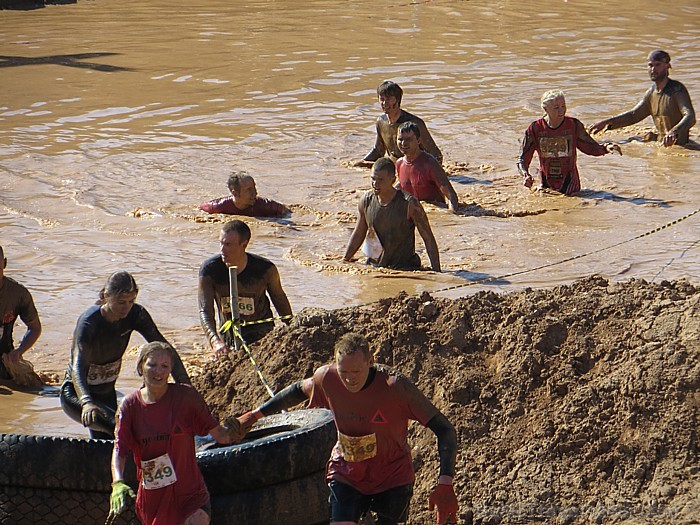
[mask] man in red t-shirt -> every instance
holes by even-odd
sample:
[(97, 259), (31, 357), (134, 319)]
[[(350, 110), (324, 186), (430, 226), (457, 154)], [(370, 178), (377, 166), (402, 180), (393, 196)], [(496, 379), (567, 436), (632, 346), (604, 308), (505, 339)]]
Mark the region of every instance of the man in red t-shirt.
[(437, 202), (443, 203), (446, 199), (450, 211), (455, 212), (459, 206), (457, 195), (440, 163), (432, 156), (421, 149), (420, 145), (421, 137), (419, 127), (413, 122), (404, 122), (398, 129), (397, 144), (404, 156), (398, 159), (396, 163), (400, 189), (412, 195), (420, 201)]
[(199, 209), (209, 213), (217, 213), (257, 217), (271, 217), (278, 218), (287, 215), (290, 211), (285, 205), (270, 199), (259, 197), (253, 177), (244, 172), (232, 174), (228, 180), (228, 185), (231, 195), (200, 204)]
[(430, 510), (437, 506), (437, 523), (442, 524), (457, 523), (458, 502), (452, 485), (455, 468), (457, 438), (455, 428), (409, 379), (389, 367), (374, 364), (367, 340), (361, 335), (349, 333), (341, 337), (335, 345), (335, 363), (318, 368), (313, 376), (289, 386), (258, 408), (239, 417), (242, 431), (248, 431), (259, 418), (291, 407), (308, 399), (310, 408), (320, 407), (332, 410), (338, 433), (338, 440), (327, 465), (327, 479), (330, 489), (331, 525), (356, 525), (364, 513), (376, 512), (379, 525), (392, 525), (406, 522), (415, 479), (407, 436), (408, 421), (414, 420), (431, 429), (437, 435), (440, 466), (438, 483), (429, 498)]

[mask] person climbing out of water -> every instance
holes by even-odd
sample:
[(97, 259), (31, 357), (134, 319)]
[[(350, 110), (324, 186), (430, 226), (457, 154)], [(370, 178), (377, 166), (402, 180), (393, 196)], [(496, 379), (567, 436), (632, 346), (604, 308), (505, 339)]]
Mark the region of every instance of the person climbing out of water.
[[(0, 361), (0, 379), (12, 379), (2, 360), (8, 360), (10, 365), (19, 362), (21, 358), (36, 342), (41, 334), (42, 328), (39, 316), (31, 294), (28, 289), (13, 279), (5, 275), (8, 262), (1, 245), (0, 248), (0, 356), (4, 356)], [(14, 324), (19, 317), (27, 328), (18, 346), (14, 348), (13, 334)]]
[(136, 514), (143, 525), (165, 524), (206, 525), (210, 523), (211, 507), (209, 494), (196, 460), (194, 437), (210, 434), (218, 443), (227, 444), (241, 441), (243, 434), (236, 418), (230, 416), (222, 425), (213, 417), (202, 396), (190, 385), (167, 383), (174, 365), (179, 359), (174, 349), (167, 343), (156, 341), (145, 345), (141, 348), (136, 368), (138, 375), (143, 377), (143, 386), (127, 396), (117, 410), (115, 439), (112, 458), (112, 491), (107, 525), (111, 525), (126, 508), (129, 500), (134, 498), (134, 493), (123, 479), (127, 458), (133, 454), (136, 466), (138, 485), (136, 500)]
[(334, 348), (334, 363), (317, 368), (313, 376), (288, 386), (258, 408), (238, 417), (242, 432), (246, 432), (260, 419), (308, 400), (308, 408), (320, 407), (332, 410), (339, 437), (327, 465), (326, 476), (330, 489), (331, 525), (356, 525), (364, 513), (372, 511), (378, 515), (378, 525), (393, 525), (407, 522), (415, 477), (407, 435), (408, 421), (415, 420), (436, 434), (439, 459), (439, 472), (436, 485), (429, 497), (430, 511), (437, 507), (437, 524), (457, 523), (458, 503), (453, 486), (458, 441), (455, 428), (410, 380), (394, 369), (375, 363), (366, 337), (351, 332), (339, 337)]
[(287, 215), (290, 211), (285, 205), (270, 199), (258, 196), (255, 181), (252, 176), (244, 172), (235, 172), (228, 178), (228, 185), (231, 195), (200, 204), (199, 209), (209, 213), (216, 213), (257, 217), (271, 217), (278, 218)]
[[(580, 190), (581, 186), (577, 164), (577, 149), (588, 155), (599, 156), (614, 152), (623, 155), (619, 145), (608, 143), (599, 144), (591, 137), (578, 119), (566, 116), (566, 105), (564, 93), (559, 90), (552, 90), (544, 93), (541, 98), (541, 106), (545, 113), (543, 117), (531, 123), (522, 140), (517, 166), (525, 187), (532, 188), (548, 188), (570, 196)], [(539, 166), (536, 183), (528, 170), (535, 151), (539, 154)]]
[[(60, 399), (63, 410), (72, 419), (88, 428), (92, 438), (113, 439), (117, 404), (115, 384), (121, 370), (122, 358), (127, 348), (133, 331), (137, 331), (149, 342), (156, 341), (167, 342), (144, 307), (136, 303), (138, 287), (132, 275), (125, 271), (118, 271), (110, 276), (100, 293), (98, 303), (90, 307), (79, 317), (73, 335), (70, 360), (60, 392)], [(175, 382), (190, 384), (190, 379), (178, 354), (174, 351), (173, 358), (172, 375)]]
[(430, 154), (441, 164), (443, 160), (442, 154), (433, 139), (427, 127), (422, 119), (402, 109), (401, 105), (403, 90), (399, 85), (391, 81), (384, 81), (377, 89), (377, 95), (383, 114), (377, 118), (375, 147), (360, 161), (355, 164), (363, 166), (387, 155), (394, 161), (404, 156), (397, 143), (397, 135), (399, 126), (407, 121), (415, 122), (420, 130), (420, 148)]
[(404, 270), (414, 270), (422, 268), (420, 258), (415, 251), (415, 230), (417, 229), (424, 242), (433, 271), (441, 272), (438, 247), (426, 214), (420, 203), (411, 195), (395, 188), (394, 184), (396, 180), (394, 162), (386, 156), (377, 160), (373, 166), (371, 176), (371, 189), (361, 198), (358, 207), (358, 219), (348, 244), (343, 261), (350, 262), (361, 245), (369, 264), (381, 267)]
[(640, 102), (631, 110), (611, 118), (600, 121), (590, 126), (589, 131), (594, 134), (631, 125), (641, 121), (648, 116), (652, 117), (657, 133), (651, 133), (644, 137), (644, 141), (658, 141), (667, 147), (675, 144), (686, 145), (689, 138), (689, 131), (696, 122), (695, 112), (687, 88), (680, 82), (670, 79), (668, 75), (671, 68), (671, 56), (664, 50), (654, 50), (648, 56), (648, 71), (650, 78), (654, 83), (648, 90)]
[(458, 197), (444, 170), (439, 162), (431, 155), (420, 149), (420, 128), (414, 121), (405, 122), (399, 126), (397, 140), (399, 149), (403, 153), (403, 157), (399, 158), (396, 163), (396, 171), (398, 175), (399, 187), (419, 200), (423, 201), (443, 203), (447, 202), (448, 209), (455, 213), (459, 207)]
[[(265, 258), (245, 251), (251, 238), (251, 230), (245, 222), (235, 219), (224, 224), (219, 235), (220, 253), (203, 262), (199, 271), (198, 300), (201, 326), (217, 358), (224, 356), (230, 352), (234, 344), (231, 330), (221, 334), (218, 329), (215, 314), (216, 308), (220, 326), (232, 319), (230, 292), (229, 267), (237, 266), (238, 310), (242, 321), (249, 322), (272, 319), (271, 301), (279, 315), (283, 317), (292, 315), (291, 306), (282, 286), (279, 272), (275, 264)], [(269, 321), (242, 327), (241, 334), (246, 343), (252, 343), (263, 337), (274, 328), (274, 321)]]

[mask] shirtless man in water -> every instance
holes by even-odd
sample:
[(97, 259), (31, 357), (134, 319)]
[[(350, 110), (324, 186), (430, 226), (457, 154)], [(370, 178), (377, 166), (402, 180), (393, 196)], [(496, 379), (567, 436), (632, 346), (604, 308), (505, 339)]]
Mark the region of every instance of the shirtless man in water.
[(594, 134), (611, 129), (616, 129), (634, 124), (651, 115), (658, 134), (651, 133), (645, 139), (649, 141), (659, 140), (666, 147), (676, 144), (685, 145), (688, 141), (689, 131), (696, 121), (694, 109), (688, 91), (683, 84), (668, 77), (671, 66), (671, 56), (663, 50), (655, 50), (648, 56), (648, 70), (650, 78), (654, 83), (645, 94), (642, 100), (631, 110), (611, 118), (605, 119), (590, 126), (589, 131)]
[(420, 145), (422, 149), (433, 156), (441, 164), (443, 160), (442, 154), (435, 143), (423, 120), (416, 116), (400, 108), (403, 92), (402, 88), (397, 84), (391, 81), (385, 81), (377, 89), (377, 94), (383, 113), (376, 121), (376, 140), (374, 148), (356, 165), (363, 165), (373, 162), (387, 154), (395, 161), (403, 155), (397, 144), (397, 135), (399, 126), (405, 122), (415, 122), (420, 130)]

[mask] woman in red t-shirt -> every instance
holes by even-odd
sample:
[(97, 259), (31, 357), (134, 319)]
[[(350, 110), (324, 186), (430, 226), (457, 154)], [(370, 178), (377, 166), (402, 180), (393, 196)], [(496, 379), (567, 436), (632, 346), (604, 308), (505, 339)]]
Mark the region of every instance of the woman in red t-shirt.
[(587, 155), (600, 156), (614, 152), (622, 154), (619, 145), (608, 143), (600, 144), (592, 138), (578, 119), (566, 116), (566, 103), (563, 91), (552, 90), (542, 94), (541, 103), (545, 115), (532, 123), (527, 129), (524, 136), (517, 165), (525, 186), (529, 188), (533, 187), (534, 180), (528, 170), (535, 151), (538, 153), (540, 164), (537, 175), (538, 180), (534, 188), (549, 188), (569, 196), (581, 190), (581, 186), (576, 161), (578, 149)]

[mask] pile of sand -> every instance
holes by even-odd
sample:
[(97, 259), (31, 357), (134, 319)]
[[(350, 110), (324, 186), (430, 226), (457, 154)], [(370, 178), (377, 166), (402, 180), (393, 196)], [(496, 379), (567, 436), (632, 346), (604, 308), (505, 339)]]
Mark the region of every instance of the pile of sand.
[[(489, 291), (456, 300), (401, 295), (364, 308), (334, 311), (304, 310), (290, 327), (280, 327), (251, 348), (264, 374), (275, 390), (311, 374), (316, 367), (330, 360), (334, 341), (346, 331), (355, 330), (368, 336), (379, 361), (394, 366), (413, 379), (456, 426), (460, 440), (456, 485), (464, 523), (696, 523), (700, 512), (700, 464), (698, 460), (698, 408), (700, 404), (700, 290), (687, 282), (652, 284), (638, 280), (612, 285), (602, 278), (590, 277), (568, 286), (500, 295)], [(207, 365), (194, 382), (218, 414), (239, 413), (265, 400), (267, 395), (246, 357), (240, 356)], [(437, 457), (434, 434), (416, 424), (410, 430), (417, 476), (411, 523), (434, 523), (427, 509), (427, 495), (437, 476)]]

